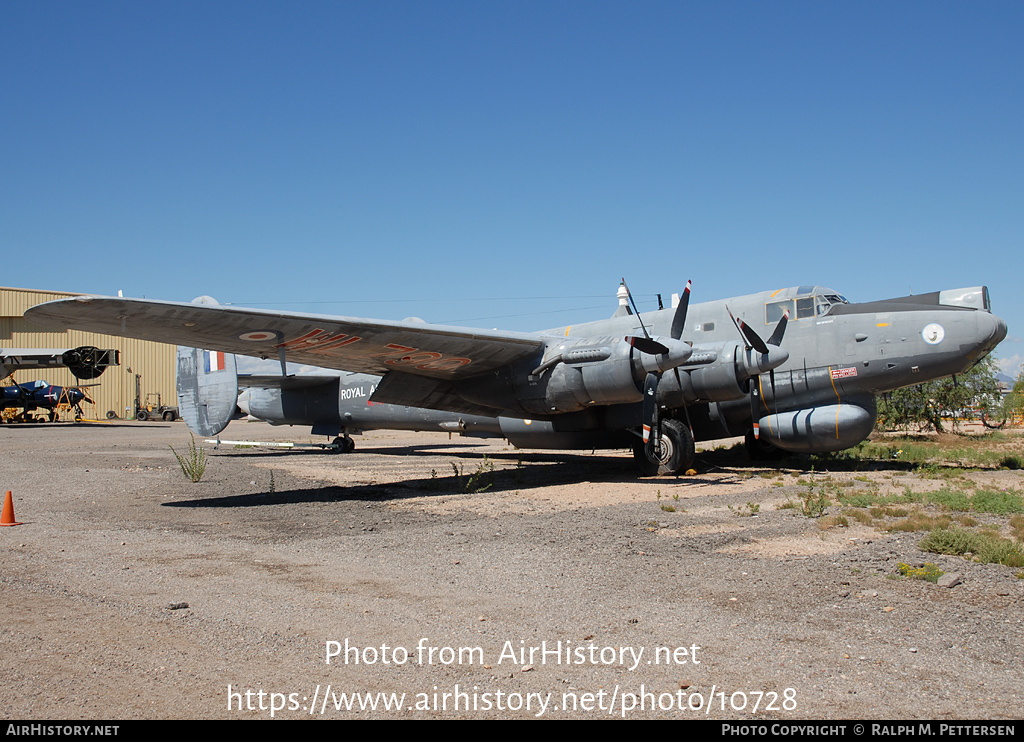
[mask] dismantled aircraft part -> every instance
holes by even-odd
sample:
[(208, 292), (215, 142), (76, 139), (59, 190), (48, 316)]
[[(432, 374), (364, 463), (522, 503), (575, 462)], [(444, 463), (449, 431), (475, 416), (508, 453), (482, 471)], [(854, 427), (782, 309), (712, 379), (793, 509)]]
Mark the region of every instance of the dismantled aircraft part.
[(61, 360), (78, 379), (93, 379), (98, 377), (105, 371), (107, 367), (119, 365), (119, 350), (103, 350), (90, 346), (82, 346), (63, 353)]
[[(238, 392), (236, 363), (233, 354), (190, 347), (179, 346), (177, 353), (177, 377), (176, 381), (180, 414), (190, 429), (202, 436), (214, 436), (222, 432), (235, 414)], [(144, 408), (136, 414), (137, 419), (144, 420), (148, 417)]]
[(119, 365), (119, 351), (115, 349), (102, 350), (92, 346), (83, 346), (73, 349), (30, 349), (8, 348), (0, 349), (0, 379), (18, 370), (35, 370), (68, 367), (78, 379), (91, 379), (99, 377), (107, 367)]

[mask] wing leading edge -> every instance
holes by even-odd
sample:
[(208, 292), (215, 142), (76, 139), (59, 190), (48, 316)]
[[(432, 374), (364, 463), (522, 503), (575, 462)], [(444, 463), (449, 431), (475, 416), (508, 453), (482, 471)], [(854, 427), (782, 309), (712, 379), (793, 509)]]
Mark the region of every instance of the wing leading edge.
[(235, 354), (275, 359), (284, 355), (286, 361), (382, 376), (392, 371), (443, 380), (468, 378), (543, 352), (544, 340), (536, 335), (433, 325), (416, 321), (400, 322), (249, 309), (216, 305), (92, 296), (81, 296), (50, 302), (32, 307), (23, 315), (31, 321), (43, 325), (92, 331), (185, 346), (221, 350)]

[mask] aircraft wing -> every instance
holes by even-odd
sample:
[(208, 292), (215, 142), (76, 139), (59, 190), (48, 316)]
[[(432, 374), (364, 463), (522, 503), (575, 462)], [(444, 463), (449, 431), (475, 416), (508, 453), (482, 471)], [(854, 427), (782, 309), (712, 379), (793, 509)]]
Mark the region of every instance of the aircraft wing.
[(5, 348), (0, 350), (0, 364), (13, 370), (37, 370), (61, 367), (65, 365), (62, 359), (64, 353), (69, 349), (35, 349)]
[(81, 296), (40, 304), (26, 311), (24, 317), (41, 325), (85, 330), (277, 360), (283, 352), (286, 361), (381, 376), (391, 371), (448, 381), (478, 375), (524, 358), (539, 357), (545, 341), (538, 335), (433, 325), (417, 321), (385, 321), (336, 316), (267, 311), (219, 305), (92, 296)]

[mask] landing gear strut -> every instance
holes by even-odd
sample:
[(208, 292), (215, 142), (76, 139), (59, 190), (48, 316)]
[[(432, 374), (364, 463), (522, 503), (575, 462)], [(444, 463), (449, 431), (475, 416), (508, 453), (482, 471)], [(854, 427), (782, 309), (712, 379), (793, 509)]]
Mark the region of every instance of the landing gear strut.
[(661, 431), (660, 440), (656, 440), (652, 437), (647, 443), (640, 441), (634, 445), (634, 457), (642, 476), (654, 476), (660, 473), (675, 475), (684, 472), (692, 466), (695, 453), (694, 440), (687, 426), (679, 420), (667, 419), (660, 422)]

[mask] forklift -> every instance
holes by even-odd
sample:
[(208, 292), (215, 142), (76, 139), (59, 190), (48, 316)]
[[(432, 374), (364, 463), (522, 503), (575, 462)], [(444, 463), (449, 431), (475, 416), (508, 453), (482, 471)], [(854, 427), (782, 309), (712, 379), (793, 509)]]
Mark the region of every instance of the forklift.
[[(162, 404), (160, 392), (147, 393), (144, 405), (142, 401), (141, 382), (142, 374), (134, 374), (135, 382), (134, 415), (136, 420), (141, 421), (161, 419), (167, 422), (172, 422), (180, 417), (179, 408), (175, 406)], [(131, 367), (127, 372), (132, 373)]]

